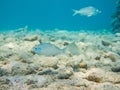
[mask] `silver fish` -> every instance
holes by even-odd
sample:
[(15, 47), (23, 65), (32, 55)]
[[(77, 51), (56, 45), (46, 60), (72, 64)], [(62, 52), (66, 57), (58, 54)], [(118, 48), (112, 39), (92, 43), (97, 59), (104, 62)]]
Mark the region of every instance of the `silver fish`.
[(79, 50), (76, 44), (74, 43), (69, 44), (66, 48), (62, 49), (61, 49), (58, 47), (52, 44), (48, 43), (40, 43), (40, 44), (34, 47), (33, 46), (32, 52), (33, 52), (40, 55), (53, 56), (60, 54), (66, 54), (64, 53), (69, 52), (73, 55), (78, 55), (79, 54)]
[(97, 14), (101, 13), (101, 11), (91, 6), (89, 6), (87, 7), (82, 8), (79, 10), (73, 10), (74, 14), (73, 12), (73, 16), (77, 15), (77, 14), (89, 17), (93, 16)]

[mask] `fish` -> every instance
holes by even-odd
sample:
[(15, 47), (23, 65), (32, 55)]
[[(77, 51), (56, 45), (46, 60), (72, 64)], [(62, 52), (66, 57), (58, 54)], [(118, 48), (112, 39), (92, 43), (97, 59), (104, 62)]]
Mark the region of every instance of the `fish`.
[(48, 43), (40, 43), (40, 44), (34, 47), (33, 48), (33, 52), (40, 55), (53, 56), (60, 54), (64, 51), (63, 50), (52, 44)]
[(73, 16), (74, 16), (78, 14), (84, 16), (90, 17), (98, 14), (102, 12), (101, 11), (92, 6), (87, 6), (89, 7), (80, 8), (82, 9), (78, 10), (73, 9), (73, 13), (74, 11)]
[(67, 47), (62, 49), (53, 44), (49, 43), (41, 43), (37, 45), (32, 48), (32, 52), (36, 53), (35, 54), (49, 56), (55, 56), (60, 54), (64, 54), (69, 52), (70, 53), (73, 55), (78, 55), (79, 53), (79, 49), (75, 43), (72, 43), (67, 46)]

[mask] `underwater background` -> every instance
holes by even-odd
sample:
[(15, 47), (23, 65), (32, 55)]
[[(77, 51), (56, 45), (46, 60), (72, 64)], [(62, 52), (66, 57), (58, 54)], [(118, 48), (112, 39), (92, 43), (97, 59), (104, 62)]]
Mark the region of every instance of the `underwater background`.
[[(44, 30), (52, 30), (57, 28), (60, 29), (72, 30), (74, 31), (82, 29), (94, 30), (103, 29), (110, 29), (111, 27), (111, 17), (115, 10), (115, 4), (116, 0), (76, 0), (0, 0), (0, 29), (3, 30), (7, 30), (14, 29), (26, 26), (26, 25), (30, 28), (34, 29), (38, 28)], [(95, 16), (91, 17), (79, 16), (81, 15), (72, 16), (73, 12), (72, 8), (73, 9), (77, 9), (78, 10), (81, 8), (86, 7), (88, 6), (92, 6), (102, 11), (103, 12)]]
[(120, 90), (120, 0), (0, 0), (0, 90)]

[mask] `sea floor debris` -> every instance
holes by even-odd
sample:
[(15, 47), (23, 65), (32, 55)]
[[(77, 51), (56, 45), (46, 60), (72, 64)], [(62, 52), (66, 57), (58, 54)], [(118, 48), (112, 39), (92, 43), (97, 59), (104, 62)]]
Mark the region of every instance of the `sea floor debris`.
[[(18, 28), (17, 32), (13, 30), (14, 31), (1, 32), (0, 35), (0, 90), (120, 90), (120, 39), (120, 35), (118, 32), (116, 35), (108, 32), (108, 33), (97, 32), (75, 31), (67, 31), (62, 30), (54, 31), (45, 31), (37, 30), (32, 31), (24, 30), (20, 31)], [(39, 54), (35, 53), (32, 51), (34, 47), (40, 44), (41, 43), (50, 43), (48, 44), (53, 45), (58, 48), (56, 49), (59, 50), (65, 48), (73, 43), (70, 47), (74, 47), (72, 48), (67, 48), (68, 52), (61, 54), (56, 54), (52, 56), (51, 55), (46, 56), (45, 54)], [(76, 53), (77, 51), (77, 54), (73, 54)]]

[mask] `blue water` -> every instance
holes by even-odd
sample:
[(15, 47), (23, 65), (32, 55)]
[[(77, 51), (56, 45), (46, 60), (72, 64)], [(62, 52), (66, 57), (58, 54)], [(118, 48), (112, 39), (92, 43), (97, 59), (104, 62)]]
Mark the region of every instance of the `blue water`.
[[(43, 30), (54, 29), (56, 28), (61, 29), (73, 30), (88, 29), (94, 30), (97, 29), (110, 29), (111, 27), (111, 16), (115, 10), (115, 4), (116, 0), (0, 0), (0, 29), (2, 30), (9, 29), (13, 29), (23, 27), (27, 25), (28, 25), (29, 28), (33, 28), (34, 29), (38, 28)], [(102, 13), (95, 16), (89, 18), (84, 16), (77, 15), (73, 17), (72, 15), (73, 13), (72, 9), (79, 9), (87, 6), (92, 6), (102, 11)]]

